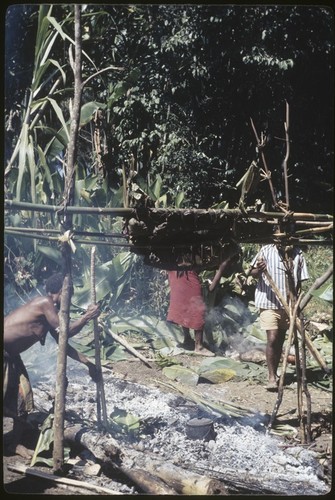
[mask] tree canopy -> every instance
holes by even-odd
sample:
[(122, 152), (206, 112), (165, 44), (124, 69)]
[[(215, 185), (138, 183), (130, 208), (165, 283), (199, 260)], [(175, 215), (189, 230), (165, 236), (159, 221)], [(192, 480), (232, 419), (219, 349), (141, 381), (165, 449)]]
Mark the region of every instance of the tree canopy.
[[(81, 8), (82, 82), (80, 123), (74, 182), (74, 203), (83, 207), (125, 207), (130, 202), (125, 192), (131, 190), (134, 199), (149, 197), (158, 208), (238, 208), (243, 201), (250, 206), (262, 204), (271, 212), (274, 206), (268, 183), (270, 177), (278, 200), (285, 200), (283, 162), (289, 143), (288, 178), (291, 211), (328, 214), (332, 211), (333, 161), (333, 55), (334, 51), (333, 10), (321, 6), (239, 5), (82, 4)], [(5, 23), (5, 196), (16, 201), (59, 206), (63, 201), (74, 89), (73, 65), (74, 33), (73, 6), (65, 4), (13, 4), (7, 9)], [(50, 242), (45, 246), (42, 239), (22, 238), (12, 228), (32, 228), (57, 231), (57, 215), (19, 211), (6, 212), (5, 221), (11, 232), (6, 231), (5, 252), (5, 269), (14, 272), (18, 281), (27, 282), (29, 276), (43, 277), (60, 264), (59, 250)], [(121, 231), (120, 223), (111, 217), (77, 214), (74, 218), (75, 230), (99, 233)], [(246, 199), (241, 199), (242, 179), (249, 168), (263, 168), (262, 153), (266, 158), (268, 168), (267, 179), (248, 191)], [(89, 253), (83, 244), (76, 249), (75, 272), (80, 276), (79, 262), (87, 265)], [(115, 257), (115, 246), (99, 246), (101, 262), (108, 262)], [(289, 142), (285, 135), (287, 104), (289, 108)], [(25, 270), (34, 268), (31, 275)]]
[[(290, 104), (290, 137), (289, 182), (293, 209), (330, 212), (332, 199), (333, 127), (333, 11), (322, 6), (210, 5), (101, 5), (82, 5), (83, 29), (83, 79), (91, 78), (83, 90), (82, 124), (78, 163), (82, 170), (81, 177), (100, 172), (111, 190), (117, 190), (122, 184), (122, 168), (136, 170), (148, 185), (159, 174), (171, 201), (178, 190), (184, 192), (189, 206), (205, 208), (225, 200), (233, 207), (240, 197), (235, 185), (257, 155), (255, 137), (249, 122), (251, 117), (258, 131), (267, 137), (266, 154), (274, 183), (281, 194), (283, 189), (282, 164), (285, 149), (284, 138), (285, 102)], [(44, 6), (43, 14), (39, 5), (13, 5), (6, 12), (6, 161), (10, 159), (21, 128), (28, 92), (39, 78), (31, 121), (47, 96), (48, 104), (35, 125), (34, 156), (38, 147), (43, 148), (46, 163), (54, 179), (60, 168), (59, 159), (64, 151), (64, 127), (59, 124), (60, 111), (68, 124), (68, 100), (71, 96), (69, 48), (73, 30), (73, 14), (69, 5)], [(48, 93), (59, 76), (62, 80), (51, 98)], [(94, 147), (94, 133), (99, 130), (100, 151)], [(266, 183), (262, 183), (257, 197), (267, 196)], [(43, 64), (43, 76), (40, 66), (32, 72), (37, 56)], [(43, 189), (50, 189), (44, 170)], [(43, 35), (49, 43), (38, 46)], [(109, 66), (120, 68), (98, 73)], [(43, 167), (37, 161), (37, 171)], [(12, 173), (11, 183), (17, 182)]]

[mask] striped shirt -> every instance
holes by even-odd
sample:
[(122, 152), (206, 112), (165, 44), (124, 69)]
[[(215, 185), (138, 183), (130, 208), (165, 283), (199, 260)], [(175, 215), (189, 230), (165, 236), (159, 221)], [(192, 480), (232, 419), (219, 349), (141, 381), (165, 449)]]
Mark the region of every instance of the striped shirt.
[[(259, 252), (254, 258), (251, 263), (252, 267), (256, 267), (257, 260), (263, 258), (266, 263), (268, 272), (277, 286), (282, 295), (287, 299), (288, 294), (286, 288), (286, 268), (282, 258), (275, 244), (268, 244), (270, 245), (263, 246)], [(266, 277), (262, 272), (259, 277), (255, 293), (255, 306), (261, 309), (282, 309), (283, 307), (281, 303), (272, 289)], [(305, 260), (301, 250), (297, 247), (293, 247), (293, 253), (292, 257), (293, 263), (293, 272), (294, 282), (296, 287), (300, 282), (309, 278)]]

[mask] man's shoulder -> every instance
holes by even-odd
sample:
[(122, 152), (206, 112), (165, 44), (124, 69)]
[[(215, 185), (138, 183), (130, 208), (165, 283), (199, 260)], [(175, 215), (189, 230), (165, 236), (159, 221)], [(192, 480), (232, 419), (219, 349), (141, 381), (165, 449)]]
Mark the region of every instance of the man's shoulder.
[(263, 253), (275, 252), (277, 249), (275, 244), (266, 244), (268, 245), (264, 245), (261, 250), (262, 250)]
[(51, 297), (46, 295), (39, 295), (35, 297), (27, 304), (27, 305), (39, 307), (53, 307), (53, 302)]

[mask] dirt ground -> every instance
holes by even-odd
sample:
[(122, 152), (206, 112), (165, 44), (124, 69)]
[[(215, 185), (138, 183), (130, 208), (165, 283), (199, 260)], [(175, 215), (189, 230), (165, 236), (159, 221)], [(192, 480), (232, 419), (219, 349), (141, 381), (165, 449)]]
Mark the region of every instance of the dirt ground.
[[(241, 407), (251, 409), (271, 416), (278, 394), (266, 391), (265, 386), (253, 380), (245, 380), (239, 381), (232, 379), (220, 384), (198, 383), (196, 391), (205, 395), (216, 396), (222, 400), (233, 403)], [(312, 401), (311, 414), (312, 442), (306, 446), (318, 453), (326, 474), (331, 474), (332, 460), (332, 392), (328, 392), (312, 386), (308, 386)], [(88, 495), (87, 490), (67, 487), (32, 477), (8, 470), (7, 466), (11, 464), (19, 464), (29, 466), (29, 462), (18, 456), (7, 453), (4, 449), (3, 458), (3, 496), (10, 496), (14, 493), (31, 493), (47, 495)], [(120, 361), (114, 364), (112, 370), (116, 376), (134, 382), (158, 388), (163, 392), (170, 390), (159, 381), (166, 382), (166, 377), (155, 363), (152, 363), (150, 368), (136, 358), (130, 358), (129, 361)], [(277, 421), (294, 427), (297, 431), (295, 437), (283, 438), (283, 443), (289, 446), (293, 443), (301, 443), (297, 415), (297, 388), (295, 382), (291, 383), (285, 385), (282, 401), (277, 414)], [(184, 367), (197, 367), (203, 360), (202, 356), (181, 354), (177, 358)], [(25, 436), (27, 446), (33, 449), (38, 437), (32, 434)], [(4, 419), (4, 437), (11, 427), (10, 419)], [(38, 467), (50, 474), (50, 469)], [(89, 492), (91, 496), (99, 493)]]

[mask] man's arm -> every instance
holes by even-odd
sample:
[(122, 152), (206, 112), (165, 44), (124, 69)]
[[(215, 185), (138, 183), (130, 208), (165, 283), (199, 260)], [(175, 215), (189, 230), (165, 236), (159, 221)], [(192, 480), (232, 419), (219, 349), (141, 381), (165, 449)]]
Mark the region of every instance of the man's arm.
[(87, 323), (93, 319), (98, 317), (100, 314), (99, 306), (95, 304), (95, 305), (89, 305), (87, 309), (87, 310), (81, 317), (74, 321), (70, 323), (69, 328), (69, 337), (71, 337), (77, 334)]
[[(97, 373), (96, 367), (87, 357), (72, 347), (71, 345), (67, 344), (67, 355), (72, 358), (72, 359), (81, 363), (87, 366), (90, 375), (93, 381), (97, 382), (99, 378), (98, 371)], [(55, 329), (57, 330), (50, 330), (50, 333), (57, 343), (58, 343), (59, 335), (59, 328)]]
[(209, 287), (209, 291), (211, 292), (215, 289), (228, 265), (232, 263), (233, 260), (237, 260), (238, 258), (238, 253), (234, 253), (236, 254), (231, 255), (222, 262), (219, 267)]
[[(74, 321), (70, 322), (69, 329), (69, 338), (75, 335), (91, 320), (98, 317), (100, 314), (99, 306), (96, 304), (92, 305), (91, 303), (88, 307), (85, 313), (81, 317)], [(53, 303), (51, 298), (47, 297), (42, 305), (42, 311), (48, 323), (51, 330), (56, 330), (59, 326), (59, 312)]]

